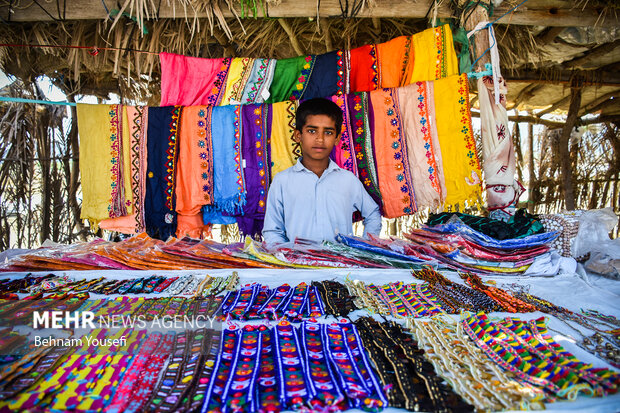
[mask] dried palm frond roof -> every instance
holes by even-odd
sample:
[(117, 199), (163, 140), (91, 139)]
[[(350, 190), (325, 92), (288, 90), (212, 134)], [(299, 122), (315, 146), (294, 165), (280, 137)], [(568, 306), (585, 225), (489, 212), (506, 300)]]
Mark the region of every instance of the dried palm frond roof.
[[(109, 14), (108, 19), (63, 20), (75, 6), (74, 15), (85, 15), (95, 4), (94, 0), (67, 1), (67, 10), (58, 9), (53, 21), (26, 21), (0, 25), (0, 44), (41, 44), (59, 46), (54, 48), (0, 47), (0, 64), (5, 72), (23, 79), (32, 79), (45, 73), (70, 93), (95, 95), (106, 98), (109, 93), (118, 93), (125, 101), (157, 104), (159, 100), (159, 60), (157, 54), (163, 51), (201, 57), (225, 57), (238, 56), (283, 58), (306, 54), (317, 54), (340, 48), (352, 48), (366, 44), (383, 42), (401, 35), (409, 35), (425, 29), (435, 14), (439, 17), (458, 16), (459, 11), (446, 8), (450, 2), (439, 2), (436, 11), (428, 0), (374, 1), (363, 0), (351, 1), (348, 9), (340, 12), (351, 15), (356, 4), (358, 15), (372, 15), (372, 10), (382, 10), (380, 15), (399, 13), (421, 17), (388, 17), (356, 18), (326, 17), (323, 11), (346, 3), (324, 0), (320, 3), (285, 0), (162, 0), (158, 11), (151, 0), (121, 0), (115, 3), (119, 9), (113, 15), (110, 0), (100, 0)], [(587, 90), (584, 96), (584, 107), (620, 89), (620, 33), (617, 8), (613, 3), (588, 0), (573, 2), (562, 0), (530, 0), (495, 24), (503, 74), (510, 80), (508, 102), (524, 110), (551, 106), (555, 109), (567, 109), (568, 83), (576, 70), (585, 71)], [(567, 22), (590, 21), (592, 27), (553, 27), (554, 19), (539, 19), (542, 10)], [(286, 15), (278, 10), (288, 5), (291, 16), (309, 9), (307, 17), (287, 18), (246, 18), (254, 14)], [(506, 11), (522, 2), (508, 1), (499, 6)], [(169, 16), (173, 7), (175, 15), (183, 18), (157, 17), (158, 13)], [(524, 16), (533, 16), (531, 25), (523, 25)], [(16, 14), (21, 4), (27, 2), (12, 1)], [(50, 5), (47, 14), (55, 16)], [(79, 50), (62, 46), (85, 47)], [(492, 17), (499, 17), (500, 7)], [(4, 5), (0, 0), (0, 17)], [(406, 13), (407, 7), (416, 11)], [(35, 15), (36, 7), (29, 10)]]

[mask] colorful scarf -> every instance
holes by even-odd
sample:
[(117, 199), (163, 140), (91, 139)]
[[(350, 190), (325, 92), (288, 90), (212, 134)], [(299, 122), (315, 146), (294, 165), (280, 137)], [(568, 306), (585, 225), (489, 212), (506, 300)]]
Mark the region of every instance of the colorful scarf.
[(435, 115), (443, 165), (446, 193), (445, 206), (464, 205), (468, 203), (478, 203), (481, 195), (481, 172), (471, 122), (471, 113), (469, 103), (469, 97), (468, 80), (466, 75), (461, 75), (439, 80), (434, 82)]
[(374, 138), (379, 188), (384, 202), (384, 214), (388, 219), (411, 214), (417, 210), (410, 172), (406, 140), (403, 132), (400, 107), (397, 89), (381, 89), (369, 93), (371, 103), (373, 108), (374, 126), (373, 136)]
[(219, 105), (222, 99), (227, 75), (231, 62), (231, 58), (222, 58), (210, 59), (185, 56), (168, 53), (160, 53), (161, 69), (161, 106), (178, 105), (188, 106), (197, 105)]
[(504, 78), (499, 76), (499, 103), (496, 103), (493, 77), (487, 76), (478, 79), (478, 86), (480, 105), (480, 112), (483, 166), (485, 174), (487, 193), (487, 204), (495, 218), (507, 220), (515, 211), (515, 206), (523, 190), (521, 184), (514, 179), (516, 164), (514, 146), (511, 138), (506, 110), (506, 99), (507, 87)]
[(108, 218), (116, 218), (127, 214), (125, 199), (125, 184), (123, 179), (122, 110), (122, 105), (100, 105), (78, 104), (77, 108), (78, 126), (80, 133), (80, 169), (83, 199), (81, 214), (81, 219), (88, 219), (93, 227), (97, 228), (99, 221)]
[(381, 88), (397, 87), (401, 85), (405, 76), (407, 68), (409, 65), (409, 59), (413, 58), (411, 54), (411, 37), (405, 36), (400, 36), (387, 42), (376, 45), (377, 55), (377, 62), (379, 77), (379, 84)]
[(246, 182), (246, 203), (244, 207), (242, 216), (237, 217), (237, 221), (241, 233), (252, 235), (261, 234), (266, 206), (267, 193), (270, 182), (270, 157), (268, 141), (271, 134), (271, 105), (264, 104), (262, 105), (243, 105), (242, 110), (242, 116), (244, 136), (242, 144), (242, 152), (245, 163), (244, 174)]
[(372, 134), (374, 127), (374, 120), (372, 108), (368, 101), (368, 92), (360, 92), (347, 95), (349, 113), (348, 118), (353, 139), (355, 159), (357, 164), (358, 176), (364, 187), (369, 194), (381, 208), (383, 205), (379, 188), (377, 176)]
[(162, 107), (149, 107), (149, 120), (147, 145), (148, 155), (145, 203), (144, 207), (147, 233), (153, 238), (166, 239), (174, 234), (176, 230), (176, 199), (175, 195), (178, 148), (178, 128), (182, 110), (181, 106), (166, 106)]
[(410, 61), (406, 72), (410, 74), (404, 81), (403, 85), (420, 81), (427, 81), (441, 79), (450, 76), (459, 74), (458, 62), (455, 50), (450, 26), (446, 24), (438, 27), (432, 28), (416, 34), (411, 37), (412, 52), (414, 56)]
[(248, 80), (243, 91), (241, 102), (244, 104), (257, 103), (264, 103), (269, 97), (269, 91), (273, 78), (277, 61), (274, 59), (265, 59), (259, 58), (254, 61), (252, 69)]
[(433, 91), (433, 82), (416, 82), (418, 83), (406, 86), (397, 89), (401, 107), (404, 132), (406, 137), (409, 160), (409, 166), (416, 197), (416, 203), (419, 209), (429, 207), (434, 209), (440, 206), (446, 194), (445, 189), (439, 142), (437, 132)]
[(213, 147), (214, 173), (214, 205), (208, 205), (203, 208), (203, 223), (215, 223), (211, 214), (225, 212), (231, 215), (241, 213), (246, 202), (245, 184), (241, 158), (241, 139), (242, 135), (241, 106), (221, 106), (212, 108), (211, 126), (210, 130)]
[(270, 96), (267, 102), (273, 103), (288, 100), (298, 100), (302, 98), (307, 87), (312, 74), (316, 59), (316, 57), (309, 55), (277, 60), (274, 76), (270, 89)]
[(376, 46), (373, 44), (359, 47), (348, 51), (350, 64), (350, 92), (360, 92), (376, 90), (379, 86), (379, 76), (378, 67)]
[(210, 134), (206, 133), (211, 123), (212, 108), (207, 106), (187, 106), (183, 110), (179, 126), (179, 144), (178, 167), (176, 179), (176, 212), (183, 215), (194, 215), (199, 213), (202, 206), (214, 203), (213, 182), (213, 147)]
[(147, 154), (146, 141), (146, 132), (148, 124), (148, 108), (141, 106), (123, 106), (123, 157), (125, 161), (123, 168), (125, 176), (125, 193), (127, 201), (127, 215), (120, 217), (106, 219), (100, 222), (100, 227), (107, 230), (130, 234), (143, 232), (145, 228), (144, 205)]
[(293, 101), (286, 101), (272, 104), (271, 145), (270, 149), (271, 161), (271, 175), (272, 179), (278, 173), (294, 165), (298, 158), (302, 156), (300, 144), (293, 141), (295, 126), (295, 116), (297, 107), (297, 103)]
[(342, 95), (331, 96), (331, 100), (339, 106), (343, 114), (343, 123), (342, 125), (340, 139), (337, 145), (332, 149), (331, 158), (342, 168), (348, 170), (358, 177), (358, 171), (354, 148), (353, 133), (349, 119), (348, 101), (346, 96)]
[(224, 94), (220, 105), (238, 104), (242, 103), (242, 100), (244, 89), (249, 79), (254, 63), (256, 59), (252, 58), (233, 58), (230, 65)]
[(304, 94), (304, 99), (309, 99), (343, 94), (344, 84), (338, 84), (342, 82), (342, 75), (338, 75), (342, 70), (342, 65), (343, 59), (341, 59), (342, 51), (333, 51), (328, 53), (317, 55), (312, 74), (308, 82), (306, 90)]

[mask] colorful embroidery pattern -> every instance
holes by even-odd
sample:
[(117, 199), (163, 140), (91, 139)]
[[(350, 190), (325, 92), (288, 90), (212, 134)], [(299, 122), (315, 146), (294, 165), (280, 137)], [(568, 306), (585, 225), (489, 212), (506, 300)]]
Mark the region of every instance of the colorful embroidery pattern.
[(213, 177), (214, 173), (213, 166), (213, 152), (211, 135), (211, 117), (212, 113), (211, 108), (207, 108), (199, 110), (197, 123), (200, 128), (197, 137), (197, 144), (200, 149), (199, 158), (200, 157), (202, 190), (206, 203), (212, 203), (214, 198)]
[(173, 201), (175, 197), (175, 181), (178, 146), (178, 126), (182, 108), (181, 106), (175, 106), (172, 112), (172, 119), (170, 125), (170, 134), (168, 138), (168, 147), (166, 151), (166, 174), (164, 177), (166, 184), (166, 200), (165, 205), (170, 211), (174, 211)]
[(111, 184), (111, 193), (108, 208), (110, 218), (126, 215), (126, 210), (123, 202), (124, 198), (124, 188), (121, 177), (122, 160), (121, 145), (121, 134), (122, 132), (121, 117), (119, 113), (122, 109), (122, 105), (110, 105), (109, 117), (110, 129), (111, 155)]
[(336, 161), (340, 167), (349, 171), (358, 176), (357, 162), (355, 160), (355, 154), (353, 148), (353, 140), (350, 132), (349, 111), (347, 107), (347, 100), (345, 96), (332, 96), (331, 99), (341, 108), (343, 115), (343, 124), (341, 130), (340, 140), (337, 148), (333, 149), (336, 153)]
[(349, 120), (351, 124), (352, 135), (354, 142), (354, 151), (358, 172), (358, 177), (371, 197), (381, 205), (381, 196), (378, 187), (372, 144), (372, 139), (371, 130), (368, 123), (368, 96), (366, 92), (352, 93), (353, 102), (348, 105), (352, 115)]
[(469, 159), (469, 164), (473, 169), (472, 173), (479, 175), (480, 167), (479, 159), (477, 155), (475, 140), (473, 134), (473, 129), (471, 123), (471, 112), (469, 106), (469, 90), (468, 79), (465, 73), (459, 77), (458, 81), (459, 87), (458, 92), (460, 96), (458, 101), (460, 105), (459, 111), (461, 115), (461, 120), (462, 127), (461, 131), (468, 151), (466, 155)]
[(371, 67), (372, 73), (372, 90), (379, 88), (380, 82), (380, 75), (377, 57), (377, 49), (375, 43), (370, 45), (370, 55), (372, 59), (372, 63)]
[(400, 85), (403, 86), (406, 84), (409, 84), (409, 79), (406, 79), (407, 68), (410, 64), (408, 60), (414, 58), (411, 54), (411, 45), (412, 41), (411, 36), (408, 36), (406, 40), (405, 47), (405, 51), (403, 57), (403, 63), (401, 69), (401, 75), (400, 77), (401, 81)]
[[(287, 103), (286, 108), (286, 117), (288, 121), (288, 136), (294, 137), (295, 125), (295, 121), (296, 107), (297, 107), (295, 103), (291, 101), (291, 102)], [(294, 163), (302, 156), (301, 147), (300, 143), (296, 142), (291, 139), (292, 151)]]
[(251, 85), (249, 90), (248, 95), (244, 103), (255, 103), (262, 92), (266, 85), (267, 88), (270, 86), (265, 83), (270, 66), (275, 66), (275, 62), (269, 59), (257, 59), (254, 65), (258, 64), (257, 73), (257, 80)]
[(385, 89), (387, 94), (384, 100), (385, 105), (384, 110), (388, 117), (391, 130), (389, 133), (392, 139), (391, 148), (393, 149), (394, 169), (392, 173), (394, 179), (401, 184), (400, 191), (402, 194), (401, 201), (403, 215), (411, 214), (417, 210), (415, 203), (415, 197), (413, 189), (411, 185), (412, 179), (410, 175), (408, 155), (399, 117), (400, 111), (396, 89), (391, 89)]
[(208, 105), (212, 106), (216, 106), (220, 105), (224, 92), (229, 69), (232, 59), (230, 58), (224, 58), (219, 72), (216, 76), (217, 78), (214, 83), (211, 94), (208, 98)]
[(292, 95), (288, 98), (291, 100), (297, 100), (301, 99), (304, 93), (313, 70), (316, 60), (316, 56), (310, 55), (305, 58), (306, 62), (302, 68), (300, 75), (292, 90)]
[(253, 111), (256, 116), (255, 122), (258, 127), (255, 137), (255, 148), (258, 161), (259, 174), (260, 178), (259, 185), (260, 183), (258, 207), (257, 212), (264, 213), (266, 209), (266, 200), (269, 181), (270, 183), (270, 173), (267, 148), (268, 143), (267, 128), (267, 113), (269, 109), (270, 105), (260, 105)]
[(250, 76), (253, 67), (254, 59), (250, 58), (242, 58), (242, 73), (238, 81), (232, 85), (232, 90), (230, 98), (232, 104), (232, 101), (237, 102), (241, 102), (245, 86)]
[(437, 80), (447, 76), (447, 70), (445, 62), (444, 49), (446, 42), (445, 25), (443, 25), (434, 29), (435, 33), (435, 41), (437, 54), (436, 65), (436, 70), (435, 74)]
[(337, 83), (338, 89), (337, 94), (342, 95), (348, 93), (348, 71), (346, 66), (345, 51), (341, 49), (337, 51), (338, 60), (337, 58), (337, 74), (338, 78)]
[(431, 182), (434, 190), (441, 194), (441, 188), (438, 175), (437, 174), (438, 169), (433, 147), (429, 114), (428, 101), (428, 88), (426, 82), (416, 82), (418, 95), (418, 105), (420, 120), (420, 131), (422, 134), (425, 142), (424, 147), (426, 154), (428, 169), (428, 178)]
[(235, 137), (234, 146), (234, 152), (235, 170), (237, 178), (237, 193), (245, 193), (245, 187), (243, 169), (241, 158), (241, 140), (242, 132), (241, 111), (242, 105), (235, 105), (234, 132)]
[(146, 156), (146, 131), (148, 124), (148, 111), (146, 107), (142, 106), (134, 106), (133, 118), (130, 123), (131, 131), (130, 143), (131, 157), (131, 182), (133, 201), (133, 206), (136, 219), (136, 233), (144, 232), (145, 224), (145, 220), (143, 207), (144, 195), (143, 189), (145, 186), (144, 180), (146, 165), (146, 161), (140, 160)]

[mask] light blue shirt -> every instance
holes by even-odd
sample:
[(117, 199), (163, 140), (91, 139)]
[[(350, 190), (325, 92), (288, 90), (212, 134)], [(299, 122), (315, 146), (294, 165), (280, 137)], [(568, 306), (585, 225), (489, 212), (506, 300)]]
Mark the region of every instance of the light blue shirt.
[(295, 165), (281, 172), (275, 176), (268, 192), (266, 213), (262, 234), (266, 244), (282, 243), (301, 238), (316, 241), (328, 240), (333, 241), (338, 233), (352, 235), (352, 214), (358, 209), (364, 218), (365, 233), (379, 234), (381, 229), (381, 216), (378, 206), (366, 191), (360, 181), (351, 172), (341, 168), (331, 159), (328, 167), (320, 177), (302, 165), (300, 158)]

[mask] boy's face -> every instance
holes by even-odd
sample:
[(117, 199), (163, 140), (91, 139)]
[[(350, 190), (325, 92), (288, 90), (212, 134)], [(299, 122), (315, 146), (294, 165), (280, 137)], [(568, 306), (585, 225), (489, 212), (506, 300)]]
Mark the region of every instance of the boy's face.
[(324, 160), (328, 158), (334, 146), (339, 142), (340, 136), (340, 130), (337, 130), (335, 123), (329, 116), (321, 114), (319, 115), (308, 115), (306, 119), (306, 124), (303, 126), (301, 131), (295, 129), (294, 140), (300, 144), (303, 156), (315, 160)]

